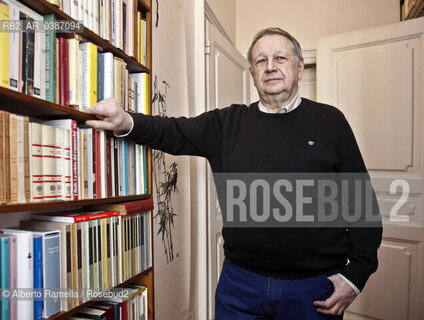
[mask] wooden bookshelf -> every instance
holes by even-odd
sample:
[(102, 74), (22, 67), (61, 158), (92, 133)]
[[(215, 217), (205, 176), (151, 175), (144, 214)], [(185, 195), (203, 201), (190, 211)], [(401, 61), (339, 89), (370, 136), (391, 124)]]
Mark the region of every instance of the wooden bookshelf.
[(26, 211), (40, 210), (44, 209), (61, 208), (70, 208), (74, 207), (116, 203), (149, 199), (152, 196), (149, 194), (142, 194), (144, 195), (139, 195), (123, 196), (107, 198), (91, 199), (68, 201), (59, 200), (55, 201), (47, 201), (31, 203), (20, 204), (16, 204), (0, 205), (0, 213), (4, 213)]
[[(114, 288), (124, 287), (129, 284), (136, 283), (148, 286), (153, 278), (153, 269), (152, 267), (129, 279)], [(48, 318), (48, 320), (56, 320), (65, 319), (77, 313), (81, 310), (85, 308), (89, 307), (95, 303), (96, 301), (91, 300), (81, 304), (74, 308), (68, 311), (63, 311), (56, 314)], [(150, 305), (150, 299), (149, 300), (149, 315), (153, 312)], [(148, 293), (149, 297), (150, 298), (150, 293)]]
[(69, 107), (67, 107), (21, 93), (6, 88), (0, 87), (0, 109), (6, 111), (17, 114), (45, 120), (58, 119), (64, 119), (71, 118), (75, 120), (80, 124), (81, 124), (90, 119), (95, 119), (94, 116), (87, 113), (75, 110)]
[[(105, 40), (84, 26), (81, 34), (84, 39), (97, 45), (101, 52), (109, 52), (113, 53), (113, 55), (123, 59), (127, 63), (127, 67), (130, 72), (141, 72), (150, 73), (150, 69), (148, 67), (144, 66), (138, 62), (135, 58), (129, 56), (120, 49), (115, 47), (109, 42)], [(24, 4), (35, 11), (43, 15), (54, 14), (58, 20), (76, 21), (58, 8), (45, 0), (19, 0)], [(143, 11), (146, 15), (150, 11), (148, 5), (139, 0), (138, 4), (139, 10)], [(141, 6), (140, 2), (143, 3)]]
[[(84, 124), (86, 120), (95, 119), (93, 115), (80, 111), (5, 88), (0, 87), (0, 109), (9, 112), (39, 120), (70, 119), (76, 120), (78, 124)], [(125, 52), (87, 28), (83, 26), (81, 34), (83, 41), (93, 42), (97, 47), (99, 52), (110, 52), (115, 56), (124, 60), (130, 73), (139, 72), (151, 74), (152, 58), (152, 5), (151, 0), (134, 0), (138, 11), (142, 12), (143, 19), (147, 22), (147, 31), (146, 62), (144, 66), (133, 57), (128, 56)], [(18, 214), (22, 212), (41, 211), (46, 209), (82, 207), (103, 204), (108, 204), (141, 200), (150, 199), (152, 194), (147, 194), (94, 199), (88, 199), (72, 201), (48, 201), (29, 203), (0, 205), (0, 215), (7, 213)], [(148, 298), (149, 320), (154, 320), (154, 280), (153, 251), (152, 254), (152, 267), (142, 272), (117, 286), (122, 287), (131, 283), (145, 285), (148, 289)], [(57, 7), (45, 0), (17, 0), (26, 6), (42, 15), (54, 14), (57, 20), (75, 21)], [(66, 319), (86, 307), (92, 305), (96, 301), (88, 301), (68, 311), (58, 313), (47, 320), (59, 320)], [(148, 149), (147, 159), (148, 191), (152, 191), (152, 152)], [(149, 92), (150, 96), (149, 109), (151, 113), (151, 96), (152, 80), (149, 76)], [(152, 250), (154, 234), (150, 229)], [(151, 217), (153, 225), (153, 213)]]

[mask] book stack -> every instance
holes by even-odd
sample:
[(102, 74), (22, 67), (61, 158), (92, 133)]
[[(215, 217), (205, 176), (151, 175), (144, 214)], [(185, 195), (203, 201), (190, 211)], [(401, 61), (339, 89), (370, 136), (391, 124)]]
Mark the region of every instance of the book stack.
[(0, 203), (22, 203), (57, 200), (71, 200), (101, 198), (141, 194), (147, 193), (147, 151), (145, 147), (113, 137), (108, 137), (104, 131), (90, 128), (78, 128), (75, 120), (68, 119), (31, 122), (29, 118), (4, 111), (0, 111), (0, 167), (5, 170), (0, 170)]
[[(92, 298), (87, 294), (88, 289), (107, 290), (151, 267), (151, 217), (150, 212), (140, 212), (139, 210), (152, 210), (154, 203), (150, 200), (138, 202), (138, 211), (122, 217), (118, 211), (92, 211), (68, 213), (33, 214), (31, 220), (22, 220), (19, 228), (0, 229), (0, 288), (11, 290), (11, 297), (15, 296), (20, 289), (32, 295), (33, 299), (1, 299), (1, 319), (22, 320), (47, 318), (63, 310), (68, 310)], [(54, 293), (48, 293), (43, 300), (42, 292), (47, 289)]]
[(75, 316), (68, 318), (72, 320), (85, 319), (99, 319), (97, 320), (106, 319), (122, 320), (135, 319), (148, 319), (148, 288), (140, 285), (129, 285), (118, 290), (112, 293), (117, 297), (111, 299), (96, 303), (88, 308), (80, 310)]
[[(61, 244), (61, 230), (32, 229), (31, 231), (22, 229), (1, 229), (0, 240), (0, 251), (2, 259), (0, 263), (1, 277), (1, 289), (9, 289), (10, 295), (9, 299), (2, 299), (1, 304), (2, 319), (24, 319), (39, 319), (46, 318), (62, 310), (61, 299), (43, 299), (41, 294), (43, 289), (58, 290), (61, 286), (60, 268)], [(25, 293), (32, 294), (33, 300), (23, 299), (20, 290)]]
[[(0, 61), (0, 86), (81, 111), (85, 110), (94, 104), (109, 97), (115, 98), (126, 111), (148, 113), (149, 85), (148, 74), (129, 73), (125, 61), (109, 52), (99, 53), (96, 45), (86, 41), (78, 34), (57, 34), (53, 29), (46, 32), (5, 32), (0, 34), (0, 46), (2, 50)], [(135, 15), (137, 4), (136, 0), (89, 1), (89, 6), (85, 7), (86, 1), (54, 1), (68, 14), (75, 19), (84, 20), (84, 25), (109, 41), (116, 47), (122, 49), (130, 57), (136, 57), (140, 63), (146, 64), (146, 21), (142, 19), (142, 14)], [(54, 14), (42, 16), (16, 0), (5, 0), (0, 5), (1, 20), (43, 21), (47, 24), (54, 24), (56, 20)], [(99, 24), (101, 19), (112, 22), (118, 20), (113, 28), (107, 23)], [(137, 28), (135, 28), (135, 19), (137, 19)], [(138, 31), (138, 35), (134, 35), (134, 30)], [(135, 46), (134, 39), (138, 39)]]

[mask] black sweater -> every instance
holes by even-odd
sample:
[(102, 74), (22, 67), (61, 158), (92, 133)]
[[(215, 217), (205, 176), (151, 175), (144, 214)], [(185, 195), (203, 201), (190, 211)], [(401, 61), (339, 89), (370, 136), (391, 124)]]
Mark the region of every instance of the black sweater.
[[(351, 128), (342, 113), (334, 107), (317, 103), (303, 98), (301, 103), (294, 111), (284, 114), (269, 114), (259, 111), (257, 102), (250, 105), (233, 105), (227, 108), (210, 111), (193, 118), (171, 118), (131, 114), (134, 120), (134, 127), (127, 139), (176, 155), (195, 155), (207, 158), (214, 173), (229, 172), (249, 173), (298, 172), (367, 172)], [(325, 273), (338, 268), (342, 274), (362, 290), (368, 278), (377, 269), (377, 250), (380, 244), (382, 229), (378, 228), (306, 228), (302, 230), (294, 228), (223, 228), (225, 256), (236, 264), (255, 272), (284, 279), (303, 278)], [(314, 149), (309, 145), (310, 141), (314, 141)]]

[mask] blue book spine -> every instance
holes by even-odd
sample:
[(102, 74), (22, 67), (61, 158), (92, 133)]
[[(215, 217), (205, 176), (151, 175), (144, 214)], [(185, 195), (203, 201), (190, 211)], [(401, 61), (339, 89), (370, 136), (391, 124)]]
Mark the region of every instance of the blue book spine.
[[(34, 288), (35, 292), (39, 292), (42, 293), (43, 284), (42, 271), (42, 238), (39, 236), (34, 236), (33, 241), (33, 252), (34, 274)], [(34, 299), (34, 320), (42, 320), (43, 303), (42, 299)]]
[[(61, 255), (60, 248), (60, 233), (56, 232), (45, 236), (44, 243), (44, 262), (43, 260), (45, 278), (44, 279), (44, 286), (46, 289), (57, 290), (60, 286), (60, 259)], [(44, 302), (44, 317), (47, 318), (57, 313), (61, 310), (61, 300), (58, 298), (50, 298)]]
[(97, 100), (98, 102), (104, 100), (104, 55), (102, 54), (98, 54), (97, 57)]
[[(9, 276), (9, 250), (10, 246), (9, 242), (9, 238), (5, 236), (0, 237), (0, 262), (1, 260), (0, 267), (0, 289), (10, 289)], [(7, 299), (1, 299), (1, 310), (0, 314), (2, 319), (9, 319), (10, 315), (10, 301)]]
[(123, 196), (127, 196), (128, 194), (128, 157), (127, 155), (128, 151), (127, 142), (124, 140), (122, 140), (122, 176), (123, 192)]

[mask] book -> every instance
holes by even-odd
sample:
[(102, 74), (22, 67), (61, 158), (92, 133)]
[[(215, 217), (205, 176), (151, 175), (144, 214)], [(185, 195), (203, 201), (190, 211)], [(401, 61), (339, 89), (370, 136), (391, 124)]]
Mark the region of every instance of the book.
[[(26, 229), (41, 229), (50, 230), (54, 232), (60, 231), (60, 266), (61, 270), (60, 272), (61, 278), (60, 282), (62, 290), (70, 289), (72, 288), (71, 283), (71, 263), (72, 265), (71, 256), (71, 241), (70, 243), (71, 235), (71, 224), (67, 223), (54, 222), (38, 220), (22, 220), (20, 223), (21, 228)], [(68, 310), (72, 305), (71, 299), (68, 307), (68, 300), (64, 298), (61, 304), (64, 311)], [(69, 276), (69, 282), (68, 279), (68, 274)]]
[[(69, 135), (70, 149), (70, 155), (71, 175), (70, 182), (71, 180), (72, 200), (78, 200), (79, 175), (78, 174), (78, 160), (77, 156), (78, 150), (77, 124), (75, 120), (69, 119), (60, 119), (58, 120), (51, 120), (43, 122), (44, 124), (52, 126), (59, 128), (66, 129)], [(66, 137), (65, 142), (65, 150), (67, 150), (67, 139)], [(65, 160), (69, 157), (65, 156)]]
[[(10, 240), (9, 236), (5, 235), (0, 235), (0, 289), (10, 289), (10, 271), (9, 267), (10, 247)], [(0, 307), (0, 311), (1, 319), (9, 319), (10, 315), (10, 303), (9, 299), (1, 299)]]
[(88, 319), (94, 319), (99, 320), (106, 319), (106, 312), (107, 311), (98, 309), (90, 308), (86, 308), (81, 310), (76, 314), (77, 318), (78, 316), (82, 316)]
[(153, 199), (150, 199), (125, 202), (114, 204), (107, 204), (93, 205), (88, 207), (92, 210), (106, 210), (115, 211), (119, 213), (119, 215), (124, 216), (131, 215), (139, 213), (151, 211), (154, 208)]
[(70, 106), (69, 93), (70, 90), (69, 83), (70, 78), (69, 73), (69, 46), (68, 42), (66, 38), (60, 36), (58, 37), (59, 41), (59, 66), (58, 64), (59, 70), (59, 104), (66, 106)]
[[(11, 32), (8, 34), (9, 38), (9, 54), (8, 58), (9, 68), (9, 89), (16, 91), (19, 91), (20, 85), (20, 54), (16, 54), (20, 52), (20, 32)], [(9, 8), (9, 17), (10, 21), (15, 21), (19, 20), (19, 10), (17, 4), (12, 1), (6, 0), (4, 1)], [(5, 36), (3, 33), (0, 38)], [(3, 59), (7, 58), (2, 56), (2, 60)]]
[(79, 82), (78, 84), (79, 78), (79, 45), (81, 38), (78, 34), (72, 34), (72, 37), (67, 39), (69, 52), (69, 82), (69, 104), (73, 109), (78, 110), (79, 108)]
[(30, 151), (31, 155), (31, 201), (34, 202), (42, 201), (44, 198), (43, 175), (43, 163), (42, 158), (43, 154), (42, 143), (42, 125), (37, 123), (31, 122), (29, 125), (30, 134), (31, 142), (30, 141), (31, 147)]
[(60, 158), (57, 154), (57, 150), (60, 150), (60, 146), (56, 145), (56, 128), (52, 126), (48, 125), (42, 125), (42, 150), (43, 172), (43, 184), (44, 192), (43, 190), (45, 200), (54, 200), (58, 199), (58, 195), (57, 188), (58, 184), (60, 184), (61, 174), (58, 174), (57, 165), (57, 159)]
[[(42, 269), (43, 271), (42, 250), (42, 241), (41, 236), (33, 235), (33, 250), (34, 272), (34, 291), (38, 294), (42, 293), (43, 285), (43, 274)], [(34, 305), (34, 320), (42, 320), (43, 316), (43, 303), (42, 299), (34, 299), (33, 303)]]
[[(17, 260), (16, 256), (17, 252), (17, 243), (16, 236), (14, 235), (8, 235), (9, 239), (9, 250), (10, 248), (9, 255), (9, 281), (10, 289), (11, 291), (17, 288)], [(11, 298), (10, 303), (10, 319), (12, 320), (16, 320), (17, 318), (16, 300)]]
[[(30, 289), (34, 287), (33, 252), (33, 236), (32, 232), (14, 229), (1, 229), (5, 235), (6, 234), (16, 235), (16, 263), (17, 269), (16, 273), (18, 274), (16, 288), (19, 289)], [(29, 300), (21, 300), (17, 300), (16, 309), (17, 307), (17, 319), (22, 320), (33, 320), (34, 308), (33, 301)]]
[[(46, 79), (45, 83), (46, 87), (46, 100), (55, 103), (56, 101), (56, 40), (56, 34), (55, 30), (51, 30), (46, 34), (45, 43), (45, 54), (46, 64), (45, 62), (46, 69), (46, 73), (45, 77)], [(53, 23), (56, 21), (54, 14), (44, 15), (44, 21), (47, 23)]]
[(47, 214), (32, 214), (32, 219), (50, 221), (59, 222), (74, 223), (93, 220), (101, 219), (119, 215), (118, 211), (95, 211), (93, 212), (87, 212), (69, 213), (67, 214), (62, 212)]
[[(61, 288), (61, 230), (53, 230), (39, 229), (32, 227), (29, 230), (33, 233), (34, 239), (38, 238), (40, 243), (39, 245), (41, 249), (40, 255), (41, 275), (41, 281), (40, 288), (48, 289), (54, 291), (55, 291)], [(47, 318), (61, 311), (61, 299), (52, 297), (48, 299), (41, 300), (42, 310), (42, 318)], [(34, 245), (34, 260), (37, 254)], [(33, 244), (35, 245), (35, 239)]]
[(86, 110), (97, 102), (97, 47), (93, 43), (87, 42), (80, 44), (80, 48), (82, 52), (82, 102), (81, 111)]
[[(9, 51), (10, 37), (8, 32), (2, 32), (0, 35), (0, 46), (2, 49), (2, 53), (0, 56), (0, 86), (7, 88), (9, 88)], [(8, 5), (0, 2), (0, 20), (9, 20), (10, 9)]]

